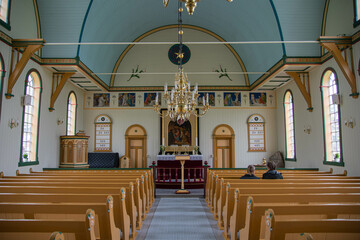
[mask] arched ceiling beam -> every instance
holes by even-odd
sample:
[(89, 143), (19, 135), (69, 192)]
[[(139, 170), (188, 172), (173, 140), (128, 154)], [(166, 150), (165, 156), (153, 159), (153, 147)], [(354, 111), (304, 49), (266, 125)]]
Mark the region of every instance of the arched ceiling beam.
[[(280, 22), (275, 6), (273, 2), (273, 0), (269, 0), (270, 3), (277, 23), (280, 36), (281, 41), (284, 41), (282, 30)], [(286, 56), (286, 51), (284, 42), (283, 44), (282, 42), (283, 56)]]
[[(84, 29), (88, 16), (90, 10), (93, 2), (93, 0), (90, 0), (90, 2), (88, 6), (88, 8), (85, 15), (81, 29), (79, 37), (79, 43), (81, 43)], [(78, 46), (78, 47), (76, 56), (79, 57), (79, 54), (81, 45)]]
[[(177, 26), (179, 25), (169, 25), (157, 28), (156, 28), (145, 33), (134, 40), (133, 42), (138, 42), (145, 38), (146, 37), (159, 31), (170, 29), (179, 27)], [(183, 25), (183, 28), (187, 28), (200, 31), (208, 34), (215, 38), (221, 42), (226, 42), (224, 39), (215, 33), (211, 31), (201, 27), (190, 25)], [(247, 72), (246, 68), (241, 58), (234, 48), (230, 45), (229, 44), (225, 44), (226, 47), (232, 52), (234, 56), (237, 60), (243, 72)], [(117, 72), (119, 65), (126, 55), (134, 45), (135, 44), (130, 44), (122, 53), (119, 57), (113, 69), (113, 73)], [(113, 87), (114, 82), (115, 78), (115, 73), (111, 77), (110, 87)], [(249, 79), (248, 74), (244, 74), (246, 85), (249, 86)]]

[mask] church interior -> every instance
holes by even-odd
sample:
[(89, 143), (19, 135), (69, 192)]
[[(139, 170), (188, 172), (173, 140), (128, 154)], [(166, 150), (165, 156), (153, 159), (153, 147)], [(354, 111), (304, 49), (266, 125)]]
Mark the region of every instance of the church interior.
[[(25, 236), (33, 239), (292, 239), (360, 239), (360, 149), (359, 145), (360, 131), (360, 0), (132, 0), (75, 0), (0, 0), (0, 239), (19, 239)], [(273, 171), (270, 161), (284, 179), (238, 180), (249, 171), (248, 165), (255, 166), (255, 175), (261, 178), (268, 171)], [(62, 212), (84, 210), (82, 215), (64, 220), (56, 214), (56, 209)], [(84, 220), (87, 227), (84, 231), (70, 229), (77, 227), (83, 230)], [(81, 203), (80, 194), (90, 200)]]

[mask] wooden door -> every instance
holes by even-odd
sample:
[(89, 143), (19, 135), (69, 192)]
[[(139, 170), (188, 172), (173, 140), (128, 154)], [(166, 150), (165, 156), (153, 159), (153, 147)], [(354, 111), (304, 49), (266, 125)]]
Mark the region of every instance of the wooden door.
[(147, 166), (146, 157), (147, 153), (146, 146), (147, 139), (146, 130), (140, 125), (136, 124), (131, 126), (127, 129), (125, 136), (126, 150), (126, 154), (129, 158), (129, 167), (132, 168), (146, 168)]
[(214, 129), (213, 136), (213, 164), (214, 168), (234, 168), (235, 166), (234, 142), (234, 134), (233, 130), (230, 126), (223, 124), (218, 126)]

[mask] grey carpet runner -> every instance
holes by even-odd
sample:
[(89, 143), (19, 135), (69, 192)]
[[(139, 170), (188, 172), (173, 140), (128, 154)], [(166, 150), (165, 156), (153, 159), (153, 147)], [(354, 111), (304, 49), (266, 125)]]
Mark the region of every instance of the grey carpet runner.
[(170, 239), (179, 240), (202, 239), (213, 240), (222, 239), (220, 230), (218, 229), (212, 215), (207, 210), (204, 200), (197, 198), (161, 198), (149, 222), (148, 228), (137, 237), (137, 239), (155, 240)]

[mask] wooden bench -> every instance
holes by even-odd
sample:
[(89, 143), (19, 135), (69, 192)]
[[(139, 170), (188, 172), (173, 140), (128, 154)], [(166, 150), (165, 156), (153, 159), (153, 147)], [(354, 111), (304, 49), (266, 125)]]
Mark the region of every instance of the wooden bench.
[[(96, 216), (95, 234), (98, 239), (107, 239), (116, 240), (120, 239), (120, 229), (115, 226), (114, 213), (114, 202), (112, 196), (107, 196), (106, 202), (101, 203), (71, 202), (63, 202), (59, 203), (47, 202), (42, 203), (22, 202), (0, 202), (0, 210), (1, 218), (7, 218), (41, 219), (46, 218), (63, 219), (66, 213), (66, 219), (77, 219), (76, 215), (82, 215), (89, 209), (95, 210)], [(123, 234), (129, 236), (128, 232)]]
[(341, 192), (348, 192), (350, 188), (360, 189), (360, 181), (352, 183), (346, 183), (334, 181), (330, 181), (329, 183), (323, 182), (319, 183), (319, 181), (315, 180), (256, 180), (258, 181), (250, 180), (236, 180), (238, 181), (227, 182), (221, 181), (220, 189), (213, 197), (210, 203), (210, 208), (213, 212), (215, 218), (219, 217), (218, 221), (221, 228), (223, 220), (222, 221), (223, 210), (227, 204), (228, 199), (232, 199), (234, 195), (234, 191), (236, 188), (261, 189), (256, 191), (261, 193), (263, 188), (267, 189), (275, 187), (302, 187), (309, 188), (318, 187), (323, 189), (326, 188), (330, 191), (337, 191), (334, 189), (342, 188)]
[[(277, 220), (276, 215), (272, 209), (268, 209), (265, 213), (265, 220), (261, 227), (265, 233), (264, 240), (284, 240), (287, 233), (328, 233), (360, 233), (360, 219), (299, 219)], [(346, 235), (344, 237), (340, 237), (337, 239), (346, 239)]]
[[(293, 202), (288, 202), (276, 203), (272, 202), (262, 203), (256, 203), (252, 197), (248, 197), (245, 217), (245, 226), (240, 231), (240, 239), (258, 240), (260, 238), (264, 238), (264, 236), (260, 234), (261, 223), (265, 211), (270, 208), (278, 215), (291, 215), (289, 218), (298, 218), (302, 217), (307, 218), (315, 218), (324, 217), (328, 219), (333, 218), (344, 218), (343, 215), (347, 214), (349, 218), (354, 218), (351, 216), (360, 214), (360, 203), (318, 203), (296, 204)], [(231, 239), (238, 239), (237, 235), (239, 227), (235, 225), (235, 227), (230, 224), (230, 231)], [(294, 217), (293, 215), (298, 215)]]
[[(68, 187), (66, 186), (79, 187), (118, 187), (125, 187), (127, 190), (127, 194), (132, 197), (127, 199), (128, 209), (131, 212), (134, 205), (139, 215), (145, 218), (145, 214), (151, 206), (150, 197), (146, 195), (146, 191), (143, 188), (138, 179), (121, 180), (115, 179), (110, 180), (110, 179), (105, 180), (101, 178), (84, 178), (75, 182), (72, 178), (62, 179), (43, 179), (39, 180), (30, 178), (22, 179), (4, 178), (0, 178), (0, 186), (20, 186), (18, 185), (27, 186), (61, 186)], [(133, 184), (132, 180), (134, 180), (135, 184)], [(144, 213), (144, 215), (141, 214)]]
[(64, 235), (63, 233), (59, 232), (53, 232), (50, 236), (49, 240), (65, 240)]
[(51, 171), (50, 175), (46, 172), (38, 172), (34, 173), (30, 168), (30, 174), (21, 174), (18, 169), (16, 172), (16, 176), (5, 176), (0, 173), (0, 177), (5, 178), (9, 178), (26, 177), (24, 178), (35, 177), (40, 179), (49, 178), (71, 178), (80, 179), (86, 177), (93, 178), (116, 179), (114, 178), (126, 179), (139, 178), (144, 186), (144, 190), (149, 199), (152, 204), (155, 200), (155, 191), (154, 187), (155, 187), (153, 178), (152, 171), (148, 170), (138, 171), (134, 171), (130, 173), (126, 171), (123, 173), (119, 171), (99, 172), (96, 170), (92, 170), (91, 173), (78, 170), (71, 171), (60, 174), (53, 174), (52, 172), (59, 172), (57, 171)]
[(51, 233), (55, 231), (60, 231), (64, 233), (74, 233), (76, 237), (76, 240), (81, 240), (85, 239), (92, 240), (96, 240), (94, 227), (95, 225), (95, 212), (89, 208), (84, 215), (84, 220), (62, 219), (0, 219), (0, 239), (9, 239), (9, 235), (13, 239), (23, 239), (24, 236), (20, 233), (32, 233), (32, 237), (27, 239), (35, 239), (39, 240), (44, 239), (37, 233)]
[[(102, 194), (102, 199), (100, 200), (98, 195), (94, 196), (96, 201), (103, 202), (106, 198), (107, 195), (111, 195), (116, 199), (116, 203), (119, 207), (115, 217), (119, 220), (118, 225), (122, 232), (127, 232), (128, 230), (127, 224), (129, 223), (132, 229), (131, 233), (131, 237), (136, 237), (136, 229), (140, 229), (142, 223), (141, 210), (138, 212), (134, 203), (133, 195), (133, 191), (129, 188), (119, 187), (91, 187), (91, 183), (89, 187), (75, 187), (53, 186), (35, 186), (13, 185), (15, 186), (1, 185), (0, 183), (0, 192), (5, 193), (42, 193), (46, 194), (51, 193), (62, 194), (70, 199), (62, 198), (62, 201), (75, 201), (75, 199), (72, 199), (70, 194), (82, 194), (87, 195), (77, 199), (77, 201), (87, 202), (92, 200), (88, 199), (90, 194)], [(51, 198), (52, 202), (56, 202), (61, 201)], [(23, 199), (23, 203), (28, 200)], [(125, 194), (127, 197), (126, 199)]]
[(228, 229), (230, 226), (230, 232), (234, 238), (239, 230), (245, 228), (245, 223), (247, 207), (249, 202), (249, 196), (251, 201), (258, 204), (266, 204), (270, 203), (272, 204), (287, 203), (287, 204), (291, 203), (295, 205), (298, 204), (323, 203), (360, 203), (360, 193), (299, 193), (273, 194), (275, 193), (267, 194), (240, 194), (240, 190), (236, 190), (234, 198), (235, 202), (234, 206), (233, 213), (230, 219), (230, 224), (224, 223), (224, 232), (223, 234), (225, 238), (228, 238)]
[[(261, 188), (267, 188), (277, 186), (308, 187), (329, 187), (333, 188), (352, 187), (360, 187), (360, 181), (351, 182), (347, 183), (348, 182), (331, 181), (325, 182), (327, 181), (307, 180), (256, 180), (258, 181), (250, 180), (235, 180), (226, 182), (232, 185), (232, 189), (245, 187), (246, 188), (254, 188), (252, 189)], [(219, 223), (221, 227), (221, 220), (222, 211), (226, 203), (226, 184), (223, 179), (218, 182), (220, 183), (215, 192), (213, 197), (210, 203), (210, 208), (213, 212), (215, 218), (219, 217)]]

